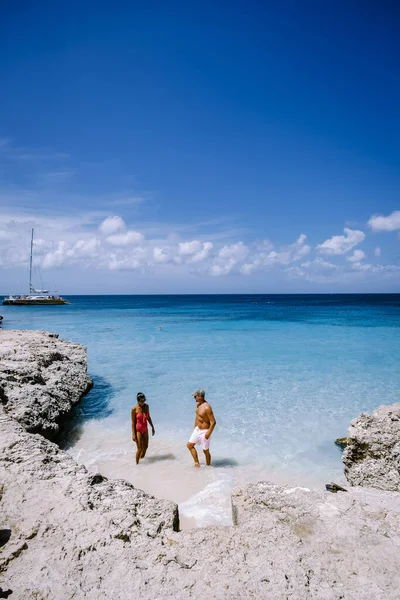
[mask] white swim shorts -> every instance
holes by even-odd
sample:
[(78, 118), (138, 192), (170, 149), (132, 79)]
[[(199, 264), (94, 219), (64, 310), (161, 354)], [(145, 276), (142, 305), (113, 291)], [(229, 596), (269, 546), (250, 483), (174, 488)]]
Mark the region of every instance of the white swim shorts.
[(197, 445), (201, 445), (203, 450), (208, 450), (210, 446), (210, 438), (206, 439), (205, 436), (208, 430), (209, 429), (201, 429), (197, 426), (196, 426), (191, 436), (190, 435), (189, 443), (193, 443)]

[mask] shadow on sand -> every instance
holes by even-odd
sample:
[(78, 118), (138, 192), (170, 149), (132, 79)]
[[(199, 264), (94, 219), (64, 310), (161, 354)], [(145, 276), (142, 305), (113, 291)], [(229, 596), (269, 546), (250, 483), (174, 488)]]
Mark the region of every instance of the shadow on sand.
[(171, 453), (168, 454), (146, 457), (146, 462), (151, 463), (162, 461), (171, 460), (175, 460), (176, 458), (176, 456)]
[(224, 467), (233, 467), (238, 466), (239, 463), (235, 460), (230, 458), (226, 458), (222, 459), (212, 460), (212, 466), (217, 468)]
[(113, 411), (109, 407), (110, 401), (115, 393), (110, 383), (105, 379), (99, 376), (93, 376), (94, 385), (90, 392), (85, 396), (73, 408), (71, 412), (62, 423), (57, 437), (53, 440), (61, 449), (66, 450), (75, 445), (81, 436), (85, 422), (95, 419), (103, 419), (111, 415)]

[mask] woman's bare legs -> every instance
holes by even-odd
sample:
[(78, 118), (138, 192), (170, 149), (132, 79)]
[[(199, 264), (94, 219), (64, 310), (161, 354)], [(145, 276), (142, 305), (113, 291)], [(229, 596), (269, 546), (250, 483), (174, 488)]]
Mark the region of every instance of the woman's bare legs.
[(136, 457), (136, 464), (139, 464), (139, 461), (142, 456), (143, 448), (143, 434), (139, 432), (136, 432), (136, 442), (137, 446)]
[(141, 434), (142, 438), (142, 452), (140, 458), (144, 458), (148, 447), (148, 441), (149, 437), (148, 435), (148, 431), (144, 432), (146, 433)]

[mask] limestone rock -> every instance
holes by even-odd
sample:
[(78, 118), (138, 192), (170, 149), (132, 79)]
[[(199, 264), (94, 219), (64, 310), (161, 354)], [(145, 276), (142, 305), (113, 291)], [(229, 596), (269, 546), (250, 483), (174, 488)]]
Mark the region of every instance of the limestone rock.
[(56, 435), (59, 429), (59, 422), (93, 385), (87, 374), (86, 348), (80, 345), (59, 340), (57, 335), (38, 331), (6, 331), (0, 331), (0, 401), (7, 413), (21, 423), (27, 431), (41, 434), (50, 439)]
[[(55, 445), (37, 435), (26, 434), (19, 425), (4, 414), (0, 420), (0, 455), (5, 457), (1, 478), (3, 482), (0, 529), (11, 530), (10, 539), (0, 551), (0, 569), (3, 573), (4, 588), (13, 590), (13, 599), (36, 598), (50, 600), (91, 599), (130, 600), (133, 596), (148, 600), (212, 598), (218, 600), (295, 598), (299, 600), (397, 600), (400, 581), (400, 507), (399, 494), (354, 487), (346, 494), (331, 495), (327, 492), (278, 486), (270, 483), (262, 483), (235, 490), (232, 498), (236, 526), (208, 528), (176, 532), (176, 506), (169, 502), (157, 500), (121, 481), (107, 481), (100, 475), (91, 476)], [(5, 430), (9, 439), (3, 443)]]
[(383, 490), (400, 491), (400, 403), (389, 406), (382, 406), (376, 410), (371, 415), (364, 413), (351, 422), (347, 439), (348, 443), (342, 457), (346, 477), (352, 485), (369, 486), (378, 488)]
[(347, 444), (347, 438), (345, 437), (341, 438), (337, 438), (335, 441), (335, 444), (341, 448), (342, 450), (346, 448)]
[(172, 502), (155, 499), (122, 480), (110, 481), (100, 475), (89, 475), (84, 467), (78, 466), (69, 455), (41, 436), (29, 434), (0, 407), (0, 435), (1, 511), (0, 528), (11, 531), (9, 540), (0, 551), (0, 571), (6, 571), (7, 586), (12, 589), (16, 598), (38, 597), (60, 599), (72, 597), (72, 591), (82, 587), (89, 591), (96, 580), (96, 587), (104, 574), (114, 569), (114, 577), (121, 567), (121, 553), (130, 554), (129, 549), (133, 547), (132, 560), (144, 555), (143, 547), (164, 531), (171, 532), (179, 527), (177, 506)]
[[(263, 482), (235, 491), (232, 496), (234, 522), (241, 528), (247, 530), (248, 539), (264, 539), (265, 547), (264, 557), (269, 556), (271, 562), (264, 560), (264, 575), (270, 583), (277, 580), (277, 571), (282, 570), (291, 586), (286, 588), (286, 596), (277, 593), (276, 597), (289, 597), (291, 592), (294, 598), (382, 598), (395, 598), (400, 585), (400, 557), (397, 549), (400, 544), (400, 503), (398, 494), (363, 488), (352, 488), (346, 493), (336, 494), (299, 487), (289, 488)], [(394, 587), (389, 590), (387, 579), (390, 573)]]

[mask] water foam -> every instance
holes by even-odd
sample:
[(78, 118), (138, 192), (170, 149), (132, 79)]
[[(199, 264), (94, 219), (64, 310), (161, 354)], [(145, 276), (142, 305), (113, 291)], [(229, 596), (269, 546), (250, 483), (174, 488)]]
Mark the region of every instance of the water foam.
[(179, 504), (179, 510), (182, 520), (190, 520), (194, 523), (196, 527), (201, 527), (215, 525), (232, 525), (231, 504), (231, 493), (233, 485), (232, 479), (225, 475), (221, 476), (215, 476), (214, 480), (207, 484), (202, 490), (185, 502)]

